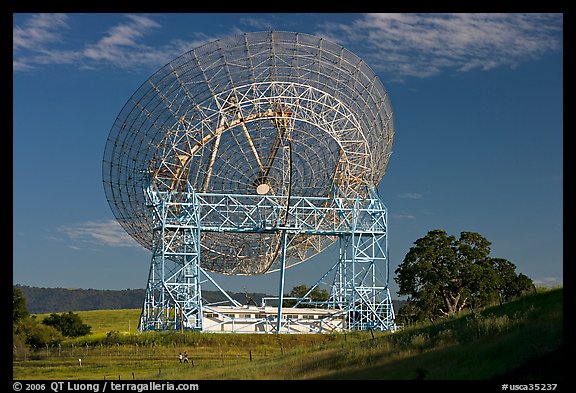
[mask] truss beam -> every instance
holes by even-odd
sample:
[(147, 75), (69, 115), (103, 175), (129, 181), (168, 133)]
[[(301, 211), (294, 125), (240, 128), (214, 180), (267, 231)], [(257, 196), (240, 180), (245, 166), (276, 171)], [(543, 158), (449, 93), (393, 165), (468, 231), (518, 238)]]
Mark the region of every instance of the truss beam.
[[(395, 317), (388, 286), (387, 218), (385, 208), (374, 191), (370, 189), (367, 198), (344, 198), (291, 197), (289, 204), (282, 196), (260, 195), (238, 195), (188, 192), (183, 195), (172, 192), (161, 192), (151, 186), (147, 190), (149, 205), (155, 215), (154, 246), (147, 289), (140, 322), (139, 330), (204, 330), (205, 311), (222, 316), (211, 323), (210, 330), (216, 325), (229, 327), (225, 331), (253, 331), (284, 333), (299, 332), (322, 332), (338, 330), (372, 330), (395, 331)], [(265, 233), (281, 233), (280, 280), (276, 314), (238, 320), (203, 303), (201, 293), (201, 274), (213, 281), (200, 266), (202, 232)], [(309, 320), (283, 316), (283, 302), (285, 262), (290, 244), (290, 236), (337, 236), (340, 247), (339, 260), (310, 290), (325, 282), (327, 277), (333, 276), (329, 299), (324, 302), (311, 302), (306, 294), (295, 306), (313, 306), (330, 312), (322, 314), (322, 323), (311, 324)], [(239, 307), (238, 303), (229, 298), (234, 307)]]

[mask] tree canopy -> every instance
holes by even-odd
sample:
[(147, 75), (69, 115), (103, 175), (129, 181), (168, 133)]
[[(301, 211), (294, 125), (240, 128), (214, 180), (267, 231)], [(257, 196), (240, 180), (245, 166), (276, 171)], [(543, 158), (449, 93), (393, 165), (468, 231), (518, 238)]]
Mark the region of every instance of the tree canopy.
[(398, 294), (407, 296), (408, 303), (398, 315), (407, 322), (423, 320), (433, 320), (439, 317), (456, 314), (465, 308), (474, 310), (497, 300), (501, 302), (506, 301), (532, 287), (532, 280), (523, 274), (517, 275), (514, 264), (502, 258), (490, 258), (490, 242), (476, 232), (461, 232), (459, 239), (441, 230), (432, 230), (416, 241), (396, 270), (396, 280), (399, 286)]
[(14, 349), (28, 345), (32, 347), (41, 347), (54, 344), (58, 342), (62, 339), (62, 335), (58, 330), (53, 327), (39, 323), (35, 316), (31, 315), (27, 309), (26, 300), (21, 288), (13, 286), (13, 345)]
[(43, 325), (52, 326), (62, 333), (63, 336), (68, 337), (77, 337), (89, 334), (91, 330), (91, 327), (83, 322), (79, 315), (72, 312), (59, 314), (53, 313), (42, 321)]
[(16, 323), (28, 317), (29, 313), (26, 304), (25, 298), (21, 289), (13, 286), (13, 323)]
[[(326, 289), (321, 289), (316, 286), (310, 292), (307, 297), (310, 301), (315, 302), (321, 302), (325, 301), (329, 299), (330, 295)], [(293, 287), (291, 291), (288, 295), (289, 297), (298, 298), (303, 298), (307, 293), (311, 289), (304, 284)], [(283, 305), (287, 307), (291, 307), (295, 305), (297, 301), (293, 299), (287, 299), (283, 301)], [(302, 307), (311, 307), (313, 306), (303, 304)]]

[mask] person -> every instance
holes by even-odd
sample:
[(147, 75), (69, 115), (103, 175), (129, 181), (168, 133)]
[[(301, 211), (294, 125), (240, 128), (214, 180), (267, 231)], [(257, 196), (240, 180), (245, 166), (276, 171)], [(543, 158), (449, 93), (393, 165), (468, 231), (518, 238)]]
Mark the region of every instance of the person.
[(182, 353), (180, 352), (178, 357), (180, 365), (181, 363), (182, 365), (183, 358)]
[(187, 365), (188, 361), (188, 355), (186, 351), (184, 354), (184, 363), (186, 363)]

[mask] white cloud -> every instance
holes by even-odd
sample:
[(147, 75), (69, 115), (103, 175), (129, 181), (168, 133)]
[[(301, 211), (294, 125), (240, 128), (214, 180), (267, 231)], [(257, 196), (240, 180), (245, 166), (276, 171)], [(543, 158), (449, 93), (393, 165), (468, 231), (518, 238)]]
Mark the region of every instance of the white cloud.
[(137, 43), (138, 39), (146, 35), (149, 30), (160, 27), (160, 25), (148, 17), (140, 16), (128, 15), (129, 22), (124, 24), (115, 26), (109, 30), (106, 36), (102, 38), (94, 44), (87, 46), (82, 52), (85, 58), (100, 61), (104, 60), (113, 63), (118, 62), (122, 64), (125, 58), (125, 50), (132, 48), (132, 49), (140, 47)]
[[(401, 80), (410, 76), (423, 78), (446, 72), (465, 72), (473, 70), (488, 70), (502, 66), (514, 67), (524, 61), (537, 58), (547, 53), (562, 50), (563, 14), (499, 14), (495, 13), (433, 14), (404, 14), (382, 13), (378, 14), (356, 14), (356, 18), (346, 23), (324, 22), (319, 23), (316, 34), (339, 43), (361, 57), (376, 71), (388, 73), (387, 79)], [(124, 21), (108, 29), (104, 36), (73, 49), (67, 48), (64, 34), (72, 34), (70, 17), (62, 14), (34, 14), (20, 25), (13, 28), (13, 64), (14, 72), (30, 70), (44, 64), (72, 64), (82, 68), (91, 68), (109, 65), (123, 69), (156, 68), (165, 64), (182, 54), (219, 37), (198, 33), (192, 35), (190, 39), (175, 39), (160, 45), (152, 45), (146, 42), (148, 36), (165, 28), (150, 15), (126, 15)], [(269, 30), (277, 23), (274, 19), (245, 16), (239, 19), (239, 23), (249, 26)], [(231, 31), (239, 32), (238, 26), (230, 26)]]
[(83, 68), (93, 68), (108, 65), (124, 69), (156, 68), (164, 65), (177, 56), (217, 38), (200, 33), (192, 35), (192, 39), (188, 41), (178, 39), (156, 47), (144, 43), (146, 36), (161, 28), (160, 24), (149, 16), (141, 15), (125, 15), (126, 21), (109, 28), (104, 36), (93, 42), (88, 42), (75, 49), (64, 49), (60, 46), (67, 44), (59, 30), (70, 27), (65, 23), (68, 19), (67, 15), (46, 14), (32, 15), (22, 26), (15, 26), (13, 30), (14, 41), (13, 48), (13, 68), (14, 72), (31, 70), (41, 65), (52, 64), (71, 64)]
[(324, 23), (320, 33), (346, 46), (354, 47), (357, 54), (364, 58), (374, 69), (387, 72), (398, 77), (412, 76), (424, 78), (443, 72), (463, 72), (476, 69), (487, 70), (504, 65), (513, 67), (521, 62), (539, 57), (546, 53), (561, 50), (562, 42), (563, 18), (561, 14), (476, 14), (472, 13), (458, 14), (365, 14), (347, 24)]
[(422, 194), (414, 192), (404, 192), (406, 193), (398, 194), (397, 196), (398, 198), (407, 199), (420, 199), (424, 196)]
[(69, 30), (68, 20), (68, 16), (64, 14), (34, 14), (21, 26), (15, 26), (13, 29), (13, 68), (14, 72), (34, 69), (37, 64), (63, 64), (71, 62), (75, 55), (69, 51), (55, 51), (52, 49), (54, 45), (62, 44), (64, 41), (63, 31)]
[(240, 22), (250, 27), (252, 27), (258, 29), (269, 31), (273, 29), (273, 21), (270, 20), (270, 16), (269, 16), (265, 18), (253, 17), (243, 17), (239, 19)]
[(73, 249), (79, 249), (79, 244), (117, 247), (141, 247), (122, 227), (116, 220), (106, 220), (102, 221), (92, 221), (64, 226), (58, 227), (57, 231), (63, 234), (69, 239), (75, 242), (68, 246)]
[(42, 51), (44, 45), (55, 42), (59, 42), (62, 40), (61, 31), (69, 27), (67, 23), (68, 17), (64, 14), (34, 14), (26, 21), (22, 27), (16, 25), (13, 29), (13, 50), (18, 50), (22, 49)]
[(543, 277), (541, 278), (537, 278), (533, 280), (533, 281), (536, 286), (547, 287), (549, 288), (554, 287), (561, 286), (563, 285), (563, 281), (562, 277)]
[(143, 38), (154, 30), (161, 28), (161, 25), (149, 17), (136, 15), (127, 15), (128, 22), (117, 25), (109, 29), (105, 36), (94, 43), (88, 44), (79, 51), (79, 58), (88, 65), (103, 64), (110, 64), (120, 68), (130, 68), (150, 65), (155, 66), (166, 64), (173, 57), (175, 49), (174, 44), (156, 48), (141, 43)]
[(415, 219), (416, 217), (412, 214), (411, 214), (393, 213), (392, 216), (393, 218), (401, 220), (406, 219)]

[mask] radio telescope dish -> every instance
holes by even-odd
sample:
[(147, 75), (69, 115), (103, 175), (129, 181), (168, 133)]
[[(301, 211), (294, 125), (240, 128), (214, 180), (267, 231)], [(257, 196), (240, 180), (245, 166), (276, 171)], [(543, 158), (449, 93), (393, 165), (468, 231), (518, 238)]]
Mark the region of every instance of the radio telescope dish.
[[(391, 108), (387, 93), (377, 76), (359, 57), (339, 45), (322, 38), (301, 33), (281, 32), (255, 32), (230, 36), (205, 44), (178, 57), (160, 69), (140, 86), (121, 110), (109, 134), (103, 159), (103, 179), (106, 196), (113, 213), (126, 232), (145, 248), (153, 250), (153, 218), (146, 202), (145, 189), (149, 184), (159, 191), (187, 192), (190, 186), (195, 192), (265, 196), (284, 196), (288, 205), (291, 197), (340, 197), (347, 201), (366, 196), (369, 188), (376, 189), (385, 172), (391, 152), (394, 133)], [(260, 274), (275, 270), (282, 237), (277, 230), (266, 233), (232, 233), (204, 232), (201, 237), (202, 267), (210, 271), (226, 274)], [(300, 233), (290, 236), (286, 248), (287, 268), (317, 254), (335, 241), (336, 237)]]

